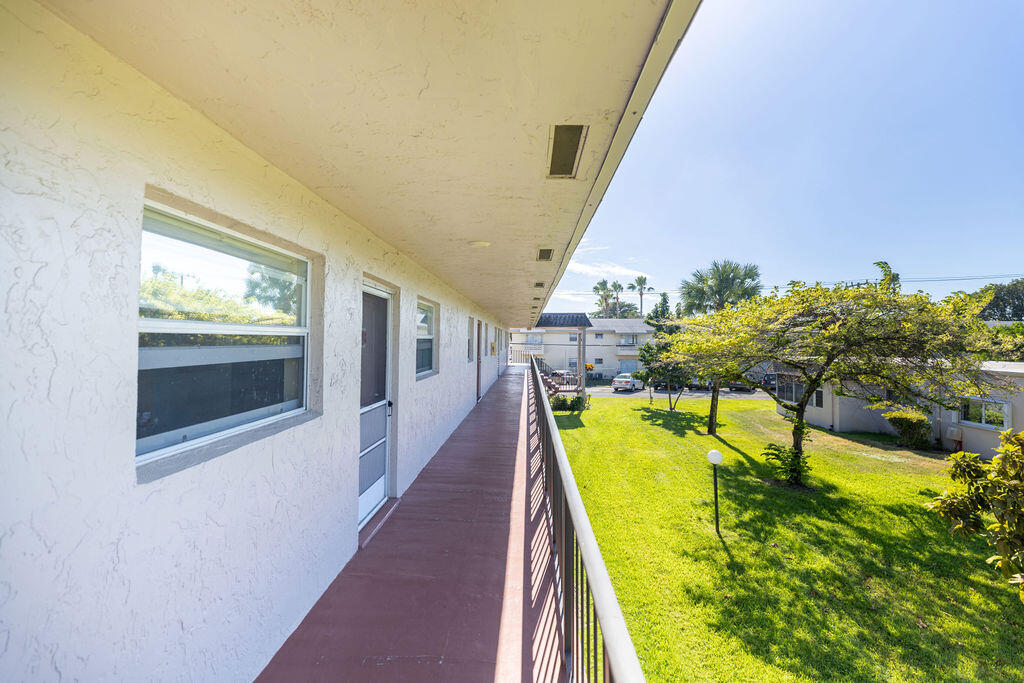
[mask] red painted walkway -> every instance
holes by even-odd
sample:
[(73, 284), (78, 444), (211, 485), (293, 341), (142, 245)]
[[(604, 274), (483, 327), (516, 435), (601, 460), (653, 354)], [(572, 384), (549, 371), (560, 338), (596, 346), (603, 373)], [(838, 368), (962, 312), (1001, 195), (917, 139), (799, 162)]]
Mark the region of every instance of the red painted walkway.
[(446, 442), (401, 499), (400, 504), (369, 544), (355, 555), (263, 671), (259, 681), (535, 681), (564, 680), (548, 530), (546, 524), (535, 416), (528, 408), (525, 368), (513, 366), (502, 375)]

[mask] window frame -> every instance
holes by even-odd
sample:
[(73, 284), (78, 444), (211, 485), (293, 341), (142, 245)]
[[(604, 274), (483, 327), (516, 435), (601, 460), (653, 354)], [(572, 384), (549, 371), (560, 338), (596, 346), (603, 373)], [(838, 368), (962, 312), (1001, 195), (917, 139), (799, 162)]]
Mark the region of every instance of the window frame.
[(467, 363), (472, 363), (474, 359), (474, 343), (473, 339), (475, 328), (473, 316), (468, 316), (468, 327), (467, 350)]
[(569, 343), (578, 343), (578, 333), (569, 333), (568, 338)]
[(594, 363), (595, 367), (597, 365), (603, 365), (603, 357), (599, 358), (595, 357)]
[[(417, 342), (414, 352), (413, 364), (417, 381), (439, 374), (439, 346), (438, 342), (440, 322), (440, 307), (438, 303), (423, 297), (417, 297), (416, 306), (416, 315), (418, 316), (420, 306), (431, 308), (433, 312), (432, 316), (433, 326), (431, 335), (421, 337), (418, 328), (418, 321), (414, 319), (415, 338)], [(416, 370), (416, 357), (418, 353), (418, 340), (430, 338), (432, 341), (431, 367), (426, 370)]]
[[(142, 453), (135, 453), (134, 462), (137, 467), (149, 464), (247, 432), (253, 431), (284, 420), (288, 420), (310, 412), (310, 363), (311, 351), (310, 298), (313, 287), (314, 265), (309, 257), (263, 241), (170, 206), (146, 199), (143, 203), (142, 217), (148, 211), (165, 214), (172, 217), (224, 235), (233, 239), (300, 260), (307, 266), (302, 305), (304, 320), (302, 326), (275, 326), (137, 317), (136, 346), (138, 350), (138, 335), (145, 333), (172, 334), (224, 334), (262, 336), (294, 336), (303, 338), (303, 378), (302, 405), (291, 410), (234, 426), (192, 439)], [(142, 292), (136, 291), (136, 308)], [(136, 394), (138, 391), (138, 366), (136, 372)], [(140, 236), (143, 231), (140, 221)]]
[[(957, 420), (958, 424), (969, 427), (994, 431), (1002, 431), (1010, 427), (1006, 426), (1012, 424), (1012, 407), (1010, 402), (996, 399), (977, 397), (979, 396), (960, 396), (961, 404), (960, 408), (957, 412)], [(1003, 418), (1003, 424), (1000, 426), (991, 425), (984, 422), (977, 422), (963, 418), (963, 401), (975, 401), (982, 404), (982, 420), (984, 420), (986, 413), (984, 408), (985, 404), (989, 404), (1001, 406)]]

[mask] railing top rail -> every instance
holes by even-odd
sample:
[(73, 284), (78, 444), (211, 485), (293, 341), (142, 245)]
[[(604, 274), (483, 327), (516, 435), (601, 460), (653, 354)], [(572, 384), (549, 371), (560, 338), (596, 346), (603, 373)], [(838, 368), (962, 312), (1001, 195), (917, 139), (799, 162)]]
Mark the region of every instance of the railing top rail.
[[(542, 392), (535, 397), (548, 424), (565, 498), (576, 536), (576, 542), (588, 577), (596, 614), (603, 632), (606, 651), (613, 678), (617, 681), (645, 681), (644, 675), (594, 534), (560, 437), (550, 404)], [(536, 360), (531, 355), (531, 372), (538, 385), (543, 386)]]

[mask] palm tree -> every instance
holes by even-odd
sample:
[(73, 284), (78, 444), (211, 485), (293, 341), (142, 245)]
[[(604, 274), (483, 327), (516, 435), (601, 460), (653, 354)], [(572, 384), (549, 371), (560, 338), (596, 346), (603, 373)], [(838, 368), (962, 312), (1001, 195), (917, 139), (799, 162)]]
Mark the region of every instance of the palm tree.
[(593, 287), (593, 291), (598, 297), (598, 303), (603, 313), (604, 317), (609, 317), (609, 312), (611, 297), (611, 291), (608, 285), (607, 279), (602, 279)]
[[(689, 279), (684, 279), (681, 283), (681, 292), (680, 301), (685, 315), (704, 314), (723, 309), (754, 297), (760, 293), (761, 286), (758, 266), (754, 264), (741, 264), (729, 260), (713, 261), (709, 268), (695, 270)], [(708, 433), (714, 435), (717, 430), (717, 412), (720, 388), (720, 378), (713, 378), (711, 402), (708, 426)]]
[(617, 281), (615, 281), (611, 284), (610, 289), (614, 296), (615, 306), (615, 317), (619, 317), (619, 303), (620, 295), (624, 290), (622, 284)]
[(654, 288), (647, 285), (648, 280), (646, 276), (642, 275), (638, 275), (633, 282), (629, 283), (626, 287), (631, 291), (635, 291), (639, 293), (639, 312), (641, 319), (643, 316), (643, 298), (645, 293), (655, 291)]
[(761, 288), (758, 265), (752, 264), (740, 264), (729, 260), (713, 261), (710, 268), (694, 270), (690, 279), (681, 281), (681, 300), (685, 315), (702, 314), (722, 309), (758, 295)]

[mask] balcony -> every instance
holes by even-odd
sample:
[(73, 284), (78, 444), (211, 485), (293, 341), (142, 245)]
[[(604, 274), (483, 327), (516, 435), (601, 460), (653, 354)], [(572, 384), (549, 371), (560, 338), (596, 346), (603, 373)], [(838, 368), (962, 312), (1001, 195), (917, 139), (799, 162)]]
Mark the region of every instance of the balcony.
[(309, 680), (642, 680), (643, 676), (564, 453), (538, 371), (531, 367), (510, 367), (459, 426), (403, 496), (394, 511), (349, 562), (262, 672), (260, 681)]

